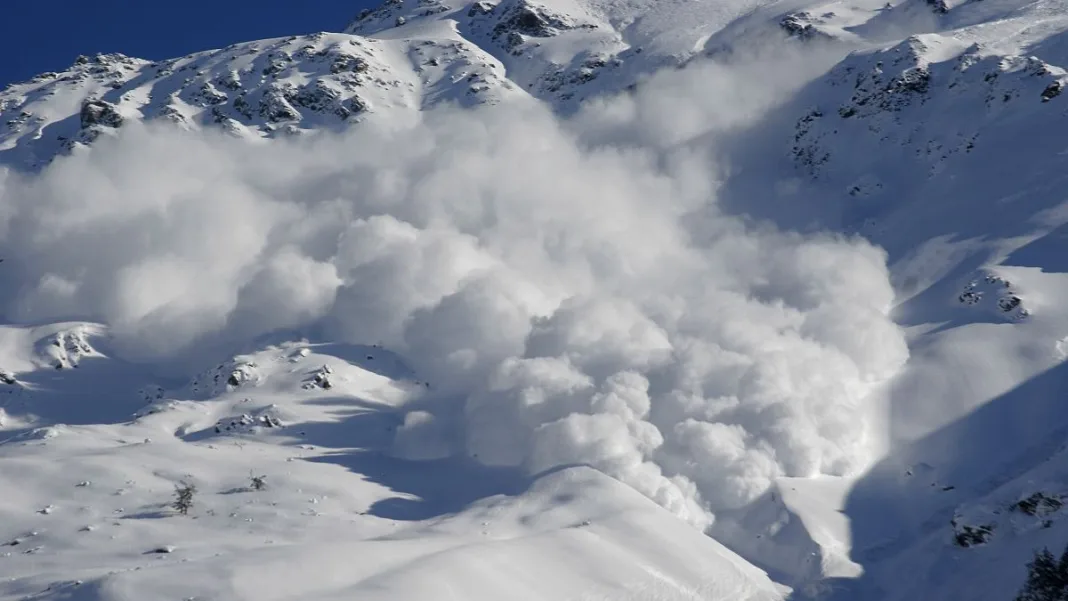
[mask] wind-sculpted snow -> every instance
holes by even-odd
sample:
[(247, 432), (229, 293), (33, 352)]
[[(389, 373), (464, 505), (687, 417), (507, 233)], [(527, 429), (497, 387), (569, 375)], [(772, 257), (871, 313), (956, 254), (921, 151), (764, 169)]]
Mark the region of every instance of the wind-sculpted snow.
[[(874, 457), (873, 414), (865, 400), (875, 385), (894, 374), (908, 356), (903, 336), (886, 314), (893, 300), (883, 252), (860, 239), (786, 233), (718, 213), (715, 197), (717, 166), (706, 153), (679, 143), (759, 118), (759, 97), (772, 104), (776, 93), (733, 72), (712, 70), (704, 82), (748, 90), (750, 103), (722, 104), (712, 120), (693, 112), (685, 128), (653, 144), (608, 143), (595, 122), (558, 120), (547, 109), (513, 106), (426, 113), (415, 126), (376, 127), (372, 122), (350, 133), (260, 144), (214, 135), (130, 124), (118, 135), (28, 178), (7, 174), (1, 199), (0, 248), (9, 282), (0, 293), (7, 318), (28, 322), (76, 317), (108, 323), (118, 356), (147, 362), (188, 358), (207, 348), (226, 348), (276, 330), (289, 329), (398, 351), (427, 386), (396, 436), (395, 453), (418, 459), (465, 454), (489, 465), (519, 467), (534, 473), (577, 462), (590, 465), (628, 484), (696, 525), (707, 526), (717, 510), (742, 506), (765, 491), (775, 477), (853, 473)], [(642, 140), (652, 129), (640, 107), (657, 103), (700, 103), (701, 94), (668, 81), (641, 96), (603, 105), (617, 140)]]

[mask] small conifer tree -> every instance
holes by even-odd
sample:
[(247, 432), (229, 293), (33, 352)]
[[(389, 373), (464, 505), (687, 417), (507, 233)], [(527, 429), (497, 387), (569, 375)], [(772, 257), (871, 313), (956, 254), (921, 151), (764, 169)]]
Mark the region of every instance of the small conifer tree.
[(179, 484), (175, 485), (175, 500), (171, 506), (182, 515), (187, 515), (193, 504), (193, 498), (197, 490), (194, 484), (183, 481)]
[(1045, 547), (1042, 551), (1036, 552), (1034, 558), (1028, 565), (1028, 578), (1023, 588), (1016, 597), (1016, 601), (1068, 601), (1068, 548), (1061, 556), (1059, 560)]

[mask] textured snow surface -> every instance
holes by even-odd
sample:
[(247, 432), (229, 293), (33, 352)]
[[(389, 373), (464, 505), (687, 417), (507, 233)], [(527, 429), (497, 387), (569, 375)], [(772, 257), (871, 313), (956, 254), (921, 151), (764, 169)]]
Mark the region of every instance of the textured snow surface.
[[(117, 424), (68, 424), (5, 432), (0, 471), (4, 484), (3, 598), (131, 599), (172, 595), (182, 598), (437, 598), (443, 588), (464, 599), (517, 598), (543, 599), (585, 595), (622, 599), (777, 598), (777, 588), (758, 570), (626, 486), (588, 468), (561, 469), (532, 480), (462, 462), (412, 463), (390, 459), (382, 450), (402, 418), (396, 408), (417, 386), (391, 378), (390, 355), (373, 348), (294, 344), (269, 348), (218, 367), (227, 378), (242, 367), (256, 376), (215, 390), (210, 403), (172, 399), (168, 394)], [(5, 405), (12, 414), (30, 403), (75, 404), (89, 400), (59, 385), (71, 382), (23, 371), (21, 388)], [(98, 388), (95, 403), (102, 406), (103, 389), (114, 390), (106, 404), (136, 406), (137, 369), (127, 366), (124, 382), (118, 382), (102, 357), (79, 368), (79, 377)], [(198, 486), (190, 516), (179, 516), (169, 505), (175, 484), (184, 480)], [(232, 415), (269, 415), (276, 419), (231, 430)], [(333, 385), (326, 388), (296, 385), (326, 370)], [(253, 490), (250, 475), (265, 475), (266, 488)], [(90, 324), (69, 324), (68, 334), (94, 329)], [(359, 357), (363, 367), (339, 357)]]
[[(1068, 334), (1065, 183), (1068, 6), (1062, 1), (746, 2), (610, 0), (389, 1), (335, 32), (250, 42), (157, 63), (102, 54), (0, 91), (0, 530), (0, 599), (820, 599), (1012, 598), (1033, 549), (1064, 544), (1065, 452)], [(182, 482), (198, 487), (188, 516), (169, 506)]]

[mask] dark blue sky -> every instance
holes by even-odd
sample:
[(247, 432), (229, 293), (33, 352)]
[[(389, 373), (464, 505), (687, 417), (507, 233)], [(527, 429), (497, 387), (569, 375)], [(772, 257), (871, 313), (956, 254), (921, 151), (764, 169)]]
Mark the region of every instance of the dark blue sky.
[(380, 4), (380, 0), (312, 0), (304, 2), (273, 0), (182, 0), (178, 2), (142, 0), (3, 0), (0, 12), (0, 89), (10, 82), (25, 80), (41, 72), (66, 68), (80, 54), (90, 55), (99, 52), (117, 52), (148, 59), (162, 59), (248, 40), (320, 31), (339, 31), (363, 8)]

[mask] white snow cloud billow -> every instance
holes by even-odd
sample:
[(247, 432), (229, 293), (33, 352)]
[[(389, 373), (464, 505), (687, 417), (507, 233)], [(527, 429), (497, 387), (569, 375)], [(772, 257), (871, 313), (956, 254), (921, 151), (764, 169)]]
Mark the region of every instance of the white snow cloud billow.
[[(893, 299), (883, 252), (861, 239), (783, 232), (719, 212), (716, 201), (717, 177), (729, 167), (713, 157), (715, 135), (755, 120), (789, 83), (762, 70), (760, 82), (725, 67), (699, 66), (662, 76), (637, 92), (562, 120), (538, 105), (431, 111), (412, 123), (389, 126), (368, 122), (343, 135), (324, 134), (265, 144), (130, 124), (119, 137), (56, 162), (38, 175), (4, 173), (0, 181), (0, 251), (6, 260), (0, 299), (6, 318), (22, 322), (78, 318), (106, 322), (113, 332), (115, 352), (145, 362), (188, 354), (194, 345), (233, 345), (273, 331), (314, 327), (338, 340), (383, 345), (400, 353), (423, 380), (432, 383), (397, 433), (396, 454), (417, 459), (456, 455), (536, 472), (574, 463), (591, 464), (702, 527), (719, 511), (744, 505), (766, 490), (774, 477), (853, 473), (871, 461), (877, 417), (865, 401), (872, 389), (901, 368), (908, 354), (903, 335), (887, 315)], [(737, 101), (708, 102), (710, 87)]]

